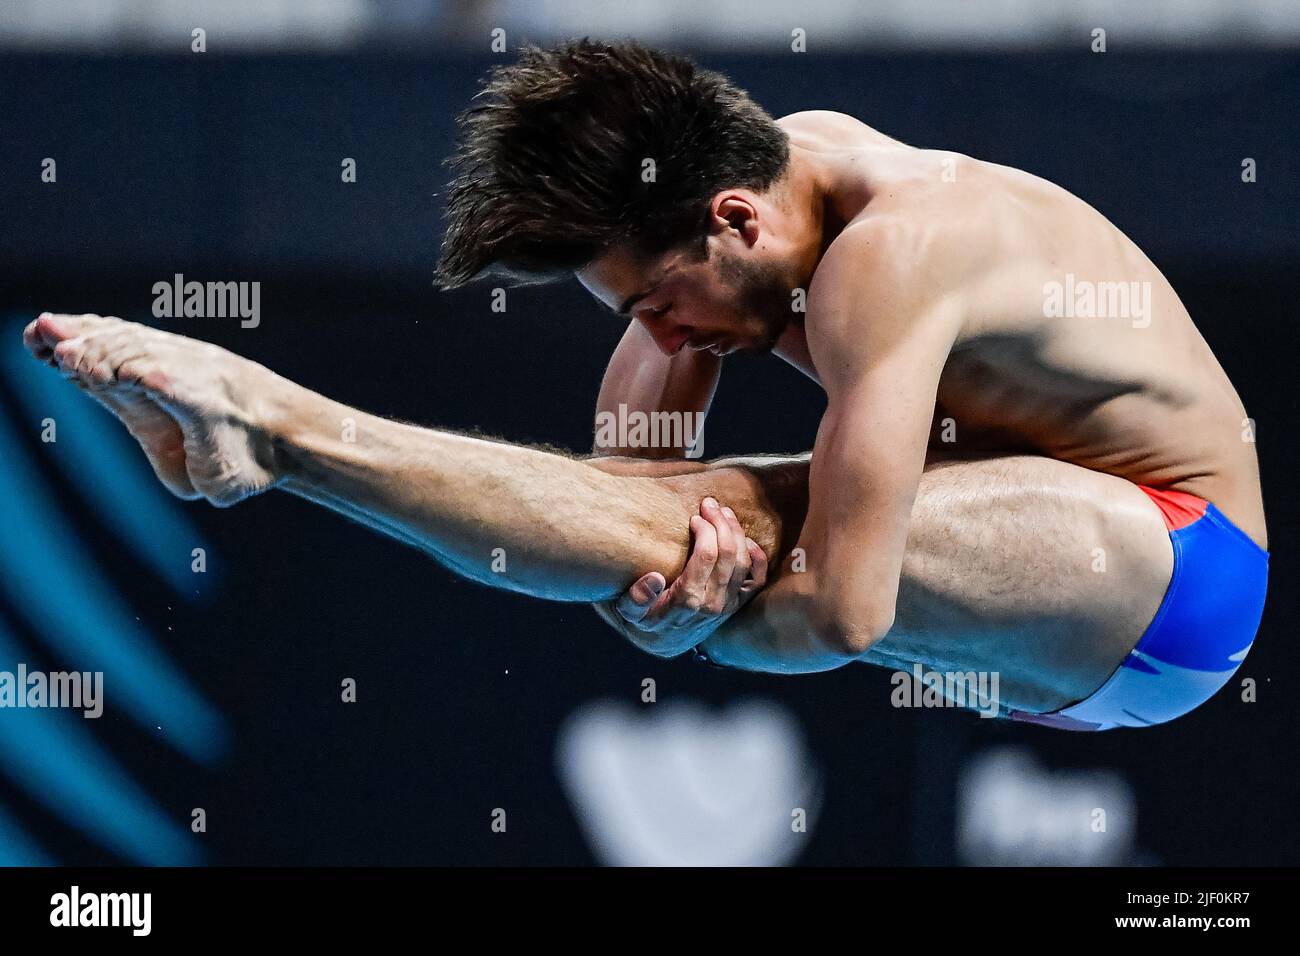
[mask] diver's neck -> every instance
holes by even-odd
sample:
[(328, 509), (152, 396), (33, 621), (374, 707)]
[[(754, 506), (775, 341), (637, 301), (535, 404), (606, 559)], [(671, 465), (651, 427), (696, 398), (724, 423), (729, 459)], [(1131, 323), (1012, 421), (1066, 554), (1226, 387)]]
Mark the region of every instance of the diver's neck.
[(793, 250), (792, 265), (794, 285), (807, 289), (818, 264), (830, 245), (846, 226), (847, 221), (839, 207), (834, 170), (811, 151), (794, 148), (791, 152), (790, 166), (783, 180), (784, 203), (788, 211), (791, 228), (790, 243)]

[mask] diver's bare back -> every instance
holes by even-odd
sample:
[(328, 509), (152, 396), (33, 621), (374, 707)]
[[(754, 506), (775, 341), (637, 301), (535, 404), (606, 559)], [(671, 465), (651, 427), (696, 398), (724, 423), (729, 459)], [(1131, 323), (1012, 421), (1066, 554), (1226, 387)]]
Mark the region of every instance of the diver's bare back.
[[(956, 154), (908, 147), (841, 113), (796, 113), (779, 121), (795, 149), (805, 152), (832, 180), (832, 207), (825, 214), (848, 230), (869, 229), (914, 268), (915, 281), (954, 289), (962, 301), (963, 324), (939, 381), (932, 446), (938, 454), (1033, 452), (1155, 487), (1184, 491), (1211, 501), (1263, 548), (1267, 540), (1252, 427), (1236, 392), (1169, 283), (1144, 254), (1098, 212), (1063, 189), (1027, 173)], [(790, 327), (776, 352), (817, 379), (801, 327)]]

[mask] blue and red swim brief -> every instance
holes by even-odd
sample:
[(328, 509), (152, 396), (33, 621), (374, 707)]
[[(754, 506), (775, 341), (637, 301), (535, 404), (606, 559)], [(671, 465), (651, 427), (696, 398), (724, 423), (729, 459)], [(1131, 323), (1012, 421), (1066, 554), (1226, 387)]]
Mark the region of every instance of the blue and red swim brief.
[(1250, 650), (1262, 616), (1267, 585), (1269, 554), (1210, 503), (1191, 494), (1141, 487), (1161, 510), (1169, 531), (1174, 556), (1172, 577), (1156, 616), (1132, 651), (1101, 687), (1085, 699), (1057, 711), (1039, 714), (1010, 710), (1009, 718), (1061, 729), (1091, 731), (1156, 725), (1186, 714), (1210, 698), (1228, 682)]

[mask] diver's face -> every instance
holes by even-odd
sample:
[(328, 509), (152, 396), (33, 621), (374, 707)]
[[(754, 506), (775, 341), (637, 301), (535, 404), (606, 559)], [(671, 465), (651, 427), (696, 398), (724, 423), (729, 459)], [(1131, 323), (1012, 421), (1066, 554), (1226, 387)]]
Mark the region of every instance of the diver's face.
[(577, 272), (579, 280), (596, 298), (612, 309), (640, 321), (664, 353), (671, 356), (684, 348), (711, 351), (720, 356), (738, 351), (765, 352), (772, 349), (793, 316), (791, 288), (774, 263), (760, 261), (753, 246), (727, 241), (727, 236), (714, 236), (690, 250), (676, 250), (649, 258), (625, 249), (613, 250)]

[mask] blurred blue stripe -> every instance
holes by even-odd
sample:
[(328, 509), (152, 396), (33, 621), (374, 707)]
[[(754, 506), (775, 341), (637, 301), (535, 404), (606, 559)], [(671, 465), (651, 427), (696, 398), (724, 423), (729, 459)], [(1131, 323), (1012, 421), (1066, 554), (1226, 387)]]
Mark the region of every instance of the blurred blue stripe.
[(55, 861), (24, 833), (15, 820), (0, 805), (0, 867), (55, 866)]
[[(200, 859), (186, 832), (163, 814), (92, 737), (88, 729), (94, 724), (78, 711), (59, 709), (5, 709), (0, 711), (0, 765), (36, 799), (101, 844), (136, 863), (151, 865), (192, 865)], [(18, 653), (18, 645), (0, 628), (0, 669), (15, 672), (18, 662), (26, 660)], [(105, 696), (112, 679), (105, 673)]]
[(56, 650), (58, 659), (71, 669), (104, 671), (112, 691), (108, 703), (122, 707), (141, 723), (161, 730), (175, 746), (195, 760), (213, 760), (224, 749), (226, 734), (222, 717), (201, 698), (197, 690), (169, 662), (162, 648), (141, 629), (62, 516), (12, 427), (0, 415), (0, 449), (7, 449), (0, 471), (0, 587), (14, 611), (24, 617), (36, 633)]

